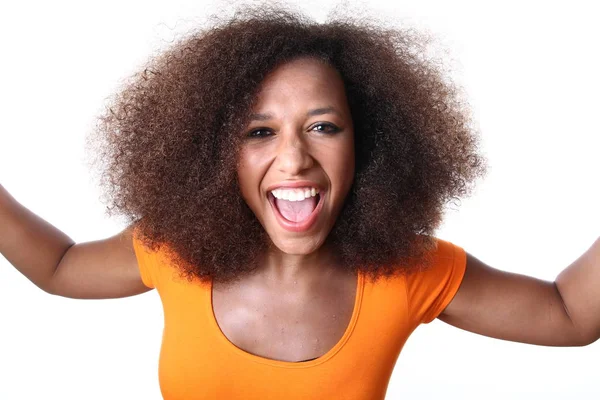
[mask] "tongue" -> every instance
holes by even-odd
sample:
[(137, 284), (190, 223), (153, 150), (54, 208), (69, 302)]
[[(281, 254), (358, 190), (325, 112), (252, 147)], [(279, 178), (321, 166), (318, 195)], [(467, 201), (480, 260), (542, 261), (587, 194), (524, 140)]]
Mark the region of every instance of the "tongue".
[(290, 221), (296, 222), (300, 222), (305, 220), (312, 212), (316, 206), (316, 197), (309, 197), (301, 201), (289, 201), (275, 198), (275, 203), (279, 211), (283, 217)]

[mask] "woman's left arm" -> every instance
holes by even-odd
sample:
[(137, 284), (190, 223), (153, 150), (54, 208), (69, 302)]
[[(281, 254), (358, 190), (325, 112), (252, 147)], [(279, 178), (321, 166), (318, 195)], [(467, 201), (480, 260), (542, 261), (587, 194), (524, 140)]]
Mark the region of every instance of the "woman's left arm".
[(582, 346), (595, 342), (600, 336), (600, 237), (588, 250), (558, 275), (553, 283), (530, 277), (494, 269), (467, 253), (467, 263), (464, 278), (456, 295), (439, 317), (443, 321), (459, 328), (483, 335), (512, 341), (551, 346)]

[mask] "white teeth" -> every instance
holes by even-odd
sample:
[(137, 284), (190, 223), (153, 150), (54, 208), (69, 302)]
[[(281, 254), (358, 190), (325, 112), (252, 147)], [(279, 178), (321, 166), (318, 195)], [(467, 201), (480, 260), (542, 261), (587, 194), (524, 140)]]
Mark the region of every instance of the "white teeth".
[(271, 192), (275, 198), (280, 199), (291, 201), (301, 201), (305, 199), (305, 198), (314, 197), (320, 192), (315, 188), (308, 187), (306, 188), (297, 188), (293, 189), (279, 188), (272, 190)]

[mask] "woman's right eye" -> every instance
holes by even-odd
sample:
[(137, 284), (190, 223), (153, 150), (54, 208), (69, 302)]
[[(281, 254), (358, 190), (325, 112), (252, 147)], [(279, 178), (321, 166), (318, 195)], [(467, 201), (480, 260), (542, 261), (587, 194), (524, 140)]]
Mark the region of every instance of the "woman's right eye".
[(248, 137), (255, 138), (259, 138), (268, 136), (271, 134), (269, 130), (265, 128), (258, 128), (260, 129), (256, 129), (248, 133)]

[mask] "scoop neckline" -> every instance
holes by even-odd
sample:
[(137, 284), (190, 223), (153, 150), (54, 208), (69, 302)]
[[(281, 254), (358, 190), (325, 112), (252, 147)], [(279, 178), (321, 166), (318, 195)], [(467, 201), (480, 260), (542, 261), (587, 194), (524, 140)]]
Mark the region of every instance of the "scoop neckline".
[(250, 353), (238, 347), (230, 341), (222, 331), (218, 324), (213, 309), (212, 292), (213, 284), (211, 279), (208, 285), (208, 289), (206, 293), (208, 300), (206, 301), (211, 328), (228, 349), (234, 353), (239, 355), (248, 360), (258, 363), (277, 367), (295, 369), (310, 368), (321, 364), (327, 361), (336, 355), (344, 346), (349, 339), (356, 325), (360, 312), (362, 301), (364, 286), (364, 278), (362, 273), (359, 269), (357, 276), (356, 291), (353, 311), (350, 321), (344, 333), (337, 343), (323, 355), (309, 361), (302, 361), (298, 362), (278, 360), (267, 358)]

